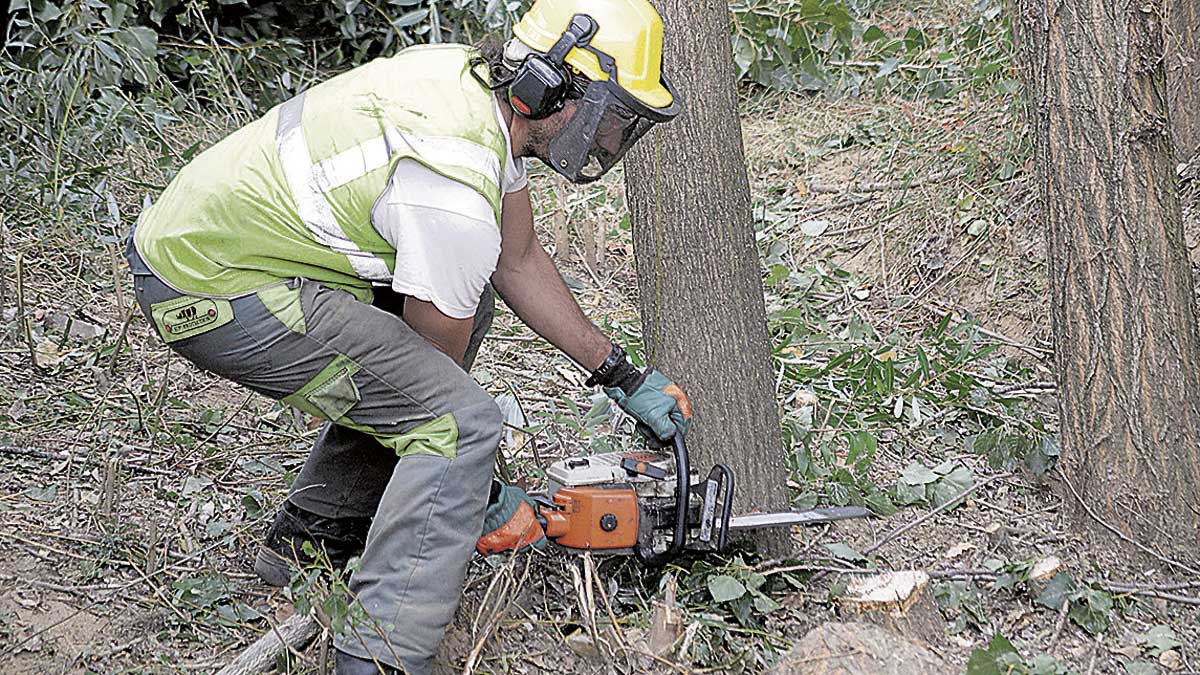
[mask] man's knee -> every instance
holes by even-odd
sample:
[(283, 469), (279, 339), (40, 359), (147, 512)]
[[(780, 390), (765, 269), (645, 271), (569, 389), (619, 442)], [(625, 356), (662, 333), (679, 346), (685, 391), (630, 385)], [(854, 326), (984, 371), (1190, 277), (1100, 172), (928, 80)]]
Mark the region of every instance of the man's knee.
[(484, 393), (484, 396), (458, 409), (453, 413), (457, 423), (460, 439), (479, 446), (489, 452), (494, 452), (498, 446), (502, 435), (504, 416), (494, 399)]

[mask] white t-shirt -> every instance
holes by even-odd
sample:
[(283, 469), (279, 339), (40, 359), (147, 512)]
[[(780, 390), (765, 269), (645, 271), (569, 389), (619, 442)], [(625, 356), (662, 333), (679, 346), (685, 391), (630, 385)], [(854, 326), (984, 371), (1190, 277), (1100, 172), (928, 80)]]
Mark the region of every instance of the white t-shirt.
[[(399, 161), (383, 193), (371, 211), (372, 224), (378, 233), (396, 249), (395, 268), (391, 285), (396, 292), (430, 302), (443, 314), (456, 319), (470, 318), (475, 314), (483, 288), (495, 269), (501, 249), (500, 228), (492, 208), (484, 196), (469, 186), (441, 175), (415, 160), (405, 159)], [(495, 112), (504, 134), (507, 154), (504, 175), (498, 177), (502, 193), (516, 192), (526, 187), (528, 180), (523, 158), (514, 160), (507, 126), (497, 104)]]

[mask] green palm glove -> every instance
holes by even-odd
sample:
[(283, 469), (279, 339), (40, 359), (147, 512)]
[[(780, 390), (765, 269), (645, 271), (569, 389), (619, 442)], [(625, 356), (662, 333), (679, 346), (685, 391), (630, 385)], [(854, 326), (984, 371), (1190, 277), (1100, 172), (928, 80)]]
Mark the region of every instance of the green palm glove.
[(605, 393), (623, 410), (650, 429), (660, 440), (667, 441), (679, 430), (685, 432), (691, 417), (691, 402), (681, 388), (656, 369), (648, 368), (636, 377), (603, 389)]

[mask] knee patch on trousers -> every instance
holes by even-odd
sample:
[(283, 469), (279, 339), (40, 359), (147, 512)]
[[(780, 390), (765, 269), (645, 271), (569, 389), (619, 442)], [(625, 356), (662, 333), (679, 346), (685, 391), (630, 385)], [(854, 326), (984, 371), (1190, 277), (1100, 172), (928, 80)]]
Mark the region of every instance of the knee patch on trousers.
[(412, 455), (430, 455), (452, 459), (456, 458), (459, 435), (458, 424), (453, 414), (447, 413), (404, 433), (393, 435), (370, 432), (380, 442), (401, 458)]

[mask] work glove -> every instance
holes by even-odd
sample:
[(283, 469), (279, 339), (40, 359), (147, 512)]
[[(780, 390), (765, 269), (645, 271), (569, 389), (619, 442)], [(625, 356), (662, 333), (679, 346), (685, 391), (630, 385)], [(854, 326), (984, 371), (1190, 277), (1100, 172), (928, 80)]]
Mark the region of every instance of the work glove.
[(477, 543), (477, 550), (482, 554), (487, 555), (508, 551), (526, 549), (530, 547), (540, 550), (545, 548), (547, 541), (544, 530), (537, 517), (537, 505), (521, 488), (505, 485), (493, 480), (489, 502), (486, 510), (482, 534)]
[(657, 369), (648, 368), (634, 379), (620, 385), (604, 388), (605, 393), (623, 410), (639, 422), (638, 428), (644, 432), (648, 428), (658, 440), (669, 441), (676, 432), (685, 433), (692, 415), (691, 404), (685, 392)]
[(614, 344), (609, 355), (584, 383), (589, 386), (601, 385), (608, 396), (623, 410), (638, 421), (638, 430), (653, 440), (669, 441), (678, 430), (681, 434), (685, 432), (692, 416), (691, 402), (681, 388), (656, 369), (650, 367), (641, 372), (629, 362), (623, 349)]

